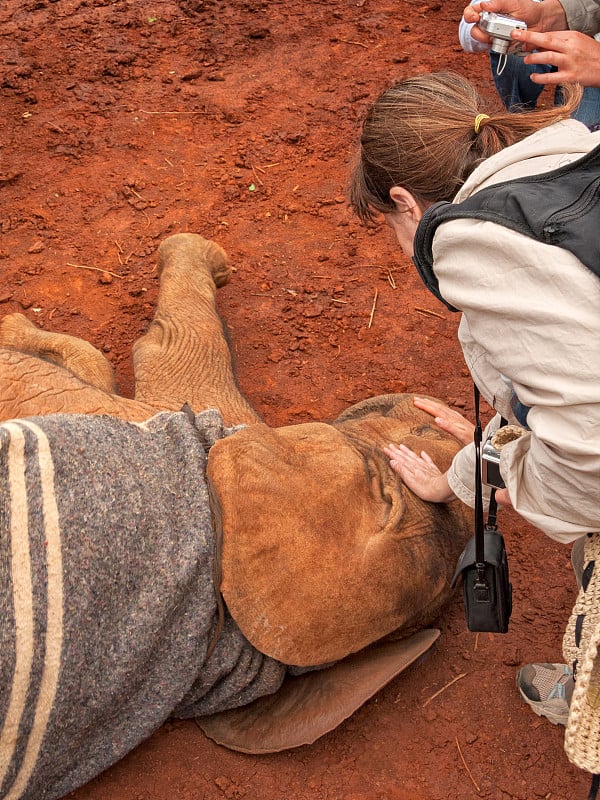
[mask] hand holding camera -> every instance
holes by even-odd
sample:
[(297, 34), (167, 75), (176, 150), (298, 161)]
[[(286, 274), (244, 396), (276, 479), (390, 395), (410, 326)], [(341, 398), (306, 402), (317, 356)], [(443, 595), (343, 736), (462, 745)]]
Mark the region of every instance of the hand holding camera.
[(479, 18), (478, 27), (491, 37), (491, 51), (495, 52), (501, 55), (512, 54), (519, 54), (521, 50), (519, 43), (514, 42), (511, 35), (514, 30), (527, 30), (527, 25), (523, 20), (517, 19), (510, 16), (492, 12), (482, 11)]
[[(527, 29), (540, 32), (556, 30), (564, 30), (568, 28), (564, 9), (559, 0), (511, 0), (484, 0), (484, 2), (473, 2), (463, 10), (463, 18), (467, 24), (477, 24), (481, 12), (493, 12), (526, 22)], [(474, 38), (481, 42), (485, 41), (485, 33), (475, 26), (473, 30)]]

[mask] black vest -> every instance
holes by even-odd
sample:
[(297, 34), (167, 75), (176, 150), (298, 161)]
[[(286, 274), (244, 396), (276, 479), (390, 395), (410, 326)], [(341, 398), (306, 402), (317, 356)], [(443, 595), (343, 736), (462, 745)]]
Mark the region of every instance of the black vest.
[[(508, 181), (483, 189), (461, 203), (438, 202), (426, 210), (415, 233), (413, 261), (426, 287), (453, 312), (458, 310), (445, 301), (441, 295), (433, 267), (432, 244), (437, 227), (445, 221), (462, 218), (480, 219), (502, 225), (536, 240), (564, 248), (574, 254), (583, 264), (600, 277), (600, 144), (583, 157), (553, 171)], [(485, 268), (485, 247), (482, 243), (482, 268)]]

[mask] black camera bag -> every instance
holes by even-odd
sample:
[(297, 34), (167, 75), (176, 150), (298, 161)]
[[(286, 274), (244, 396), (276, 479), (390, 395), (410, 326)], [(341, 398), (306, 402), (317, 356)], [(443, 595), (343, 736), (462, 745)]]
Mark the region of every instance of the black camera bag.
[(475, 536), (470, 539), (458, 562), (452, 585), (453, 587), (461, 575), (463, 580), (463, 591), (467, 628), (473, 632), (488, 632), (507, 633), (512, 607), (512, 588), (509, 580), (508, 563), (503, 537), (497, 530), (485, 528), (483, 539), (484, 554), (481, 561), (477, 558)]
[(503, 536), (497, 531), (495, 489), (491, 491), (487, 523), (484, 524), (481, 476), (481, 452), (482, 430), (479, 415), (479, 390), (475, 386), (475, 400), (476, 424), (474, 437), (476, 459), (475, 474), (475, 534), (468, 542), (459, 559), (451, 585), (454, 587), (459, 577), (463, 578), (463, 592), (467, 625), (471, 632), (488, 632), (507, 633), (512, 607), (512, 587), (509, 581), (508, 561)]

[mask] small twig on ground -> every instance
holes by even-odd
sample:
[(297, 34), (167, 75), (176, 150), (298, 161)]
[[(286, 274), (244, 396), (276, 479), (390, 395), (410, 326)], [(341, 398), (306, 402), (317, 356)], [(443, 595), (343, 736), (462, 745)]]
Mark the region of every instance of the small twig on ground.
[(77, 268), (90, 270), (97, 271), (110, 275), (117, 278), (124, 278), (125, 276), (115, 273), (109, 271), (105, 269), (86, 265), (80, 265), (67, 262), (67, 266)]
[(480, 792), (480, 788), (474, 779), (472, 774), (465, 760), (461, 750), (459, 742), (457, 737), (455, 737), (455, 742), (462, 762), (470, 778), (479, 795)]
[(126, 187), (137, 197), (144, 202), (147, 202), (147, 200), (135, 190), (130, 186)]
[(264, 186), (264, 182), (262, 181), (258, 175), (254, 166), (255, 165), (251, 165), (251, 168), (253, 173), (256, 180), (259, 184)]
[(436, 692), (423, 703), (423, 708), (427, 706), (430, 702), (452, 685), (459, 680), (465, 677), (468, 673), (461, 673), (455, 677), (445, 685)]
[(375, 291), (372, 307), (368, 325), (369, 330), (371, 328), (374, 316), (377, 301), (378, 295), (378, 291), (376, 288)]
[(441, 314), (437, 312), (427, 309), (419, 307), (414, 307), (414, 310), (422, 314), (436, 317), (441, 319), (445, 319), (444, 315)]
[(198, 114), (208, 116), (216, 116), (216, 114), (210, 112), (197, 110), (195, 111), (151, 111), (140, 109), (138, 113), (141, 113), (149, 115), (191, 115)]
[(339, 39), (338, 41), (358, 46), (368, 49), (368, 45), (358, 41), (343, 39)]
[(392, 289), (396, 289), (397, 287), (391, 271), (392, 270), (387, 269), (388, 275), (388, 282), (389, 282)]
[(344, 304), (348, 304), (349, 301), (347, 301), (335, 298), (332, 298), (332, 302), (337, 303)]

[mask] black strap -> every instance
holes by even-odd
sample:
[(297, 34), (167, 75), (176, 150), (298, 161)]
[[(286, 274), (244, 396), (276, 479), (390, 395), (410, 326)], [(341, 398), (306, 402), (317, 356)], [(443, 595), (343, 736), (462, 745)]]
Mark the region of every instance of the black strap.
[[(485, 530), (497, 530), (497, 503), (495, 497), (495, 488), (491, 489), (487, 522), (484, 523), (481, 468), (481, 456), (482, 428), (479, 411), (480, 395), (478, 387), (474, 383), (475, 418), (476, 422), (474, 434), (475, 454), (475, 526), (476, 564), (479, 579), (483, 581), (485, 570), (484, 535)], [(506, 424), (506, 420), (502, 417), (500, 427)]]

